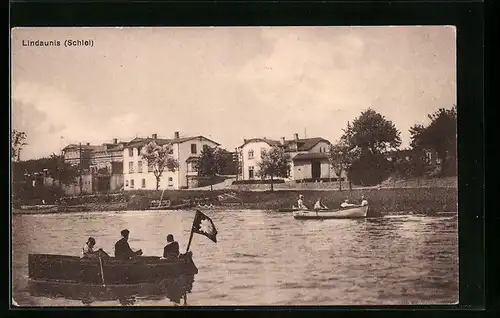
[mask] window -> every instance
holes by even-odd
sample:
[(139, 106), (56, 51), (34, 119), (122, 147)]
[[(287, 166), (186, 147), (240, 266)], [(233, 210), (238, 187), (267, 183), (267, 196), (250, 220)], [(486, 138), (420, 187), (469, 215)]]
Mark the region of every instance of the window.
[(196, 167), (196, 163), (194, 162), (188, 162), (188, 172), (195, 172), (197, 171)]
[(191, 154), (197, 154), (197, 145), (195, 144), (191, 144)]
[(142, 188), (146, 188), (146, 179), (143, 178), (142, 181)]
[(138, 148), (138, 155), (142, 154), (141, 153), (142, 147), (138, 147), (137, 150)]
[(129, 157), (133, 157), (133, 148), (129, 148), (128, 151), (128, 155)]
[(171, 187), (173, 186), (173, 179), (174, 178), (170, 177), (168, 179), (168, 186)]
[(253, 159), (254, 157), (254, 153), (253, 149), (250, 149), (248, 152), (248, 159)]
[(134, 173), (134, 165), (133, 161), (130, 161), (129, 164), (129, 173)]
[(254, 177), (254, 167), (252, 166), (247, 169), (249, 169), (248, 174), (249, 172), (249, 179), (253, 179)]
[(130, 188), (134, 188), (134, 179), (131, 179), (130, 182)]
[(125, 180), (125, 186), (128, 187), (129, 185), (129, 180)]
[(138, 173), (142, 173), (143, 171), (143, 163), (144, 162), (140, 161), (138, 163)]

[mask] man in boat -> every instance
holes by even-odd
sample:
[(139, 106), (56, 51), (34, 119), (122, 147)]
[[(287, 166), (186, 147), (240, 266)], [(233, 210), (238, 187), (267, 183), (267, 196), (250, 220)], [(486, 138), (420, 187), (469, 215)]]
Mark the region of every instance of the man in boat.
[(355, 206), (355, 205), (348, 202), (348, 199), (344, 199), (346, 200), (341, 204), (341, 208), (346, 208), (350, 207)]
[(82, 258), (95, 258), (100, 256), (103, 257), (109, 257), (109, 255), (101, 249), (101, 248), (96, 251), (93, 250), (94, 245), (95, 247), (96, 242), (94, 238), (93, 237), (89, 237), (89, 238), (84, 246), (83, 245), (82, 252)]
[(297, 206), (299, 210), (305, 210), (309, 209), (304, 205), (303, 201), (304, 197), (301, 193), (301, 195), (299, 195), (299, 198), (297, 202)]
[(323, 204), (322, 199), (320, 196), (319, 198), (316, 202), (314, 206), (314, 209), (316, 212), (320, 210), (328, 209), (328, 207), (327, 206)]
[(164, 248), (164, 250), (163, 257), (167, 259), (174, 259), (179, 257), (179, 246), (178, 242), (174, 241), (174, 238), (172, 234), (168, 234), (167, 237), (167, 244)]
[(115, 258), (122, 259), (130, 259), (137, 256), (141, 256), (142, 255), (142, 251), (140, 248), (138, 251), (134, 252), (130, 247), (128, 243), (129, 234), (130, 232), (126, 229), (125, 229), (121, 231), (121, 233), (122, 238), (115, 244)]
[(368, 205), (368, 202), (364, 196), (363, 194), (362, 196), (361, 200), (362, 198), (361, 206), (365, 206)]

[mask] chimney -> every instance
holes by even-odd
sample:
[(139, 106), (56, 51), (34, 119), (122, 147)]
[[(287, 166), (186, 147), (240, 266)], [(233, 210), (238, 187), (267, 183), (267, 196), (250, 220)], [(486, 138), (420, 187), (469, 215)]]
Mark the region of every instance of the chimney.
[(155, 133), (156, 134), (152, 134), (152, 138), (155, 139), (157, 139), (157, 134)]
[(285, 145), (285, 137), (281, 137), (280, 140), (281, 145)]
[(296, 133), (294, 134), (294, 138), (297, 142), (299, 140), (299, 136), (298, 133)]
[(175, 132), (174, 133), (174, 139), (179, 139), (179, 132), (177, 131)]
[(113, 144), (117, 144), (118, 143), (118, 139), (116, 138), (113, 139)]

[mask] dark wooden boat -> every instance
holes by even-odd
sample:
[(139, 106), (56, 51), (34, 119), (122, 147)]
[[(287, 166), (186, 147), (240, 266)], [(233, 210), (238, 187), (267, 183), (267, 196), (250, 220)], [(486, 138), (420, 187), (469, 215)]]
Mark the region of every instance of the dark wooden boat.
[(111, 286), (128, 285), (144, 283), (152, 283), (159, 282), (167, 278), (180, 276), (184, 274), (197, 274), (198, 270), (191, 257), (191, 252), (174, 260), (168, 260), (157, 257), (144, 256), (129, 260), (118, 260), (112, 257), (98, 259), (85, 259), (74, 256), (43, 254), (29, 254), (28, 260), (29, 278), (32, 281), (45, 282), (54, 282), (85, 285), (102, 285)]

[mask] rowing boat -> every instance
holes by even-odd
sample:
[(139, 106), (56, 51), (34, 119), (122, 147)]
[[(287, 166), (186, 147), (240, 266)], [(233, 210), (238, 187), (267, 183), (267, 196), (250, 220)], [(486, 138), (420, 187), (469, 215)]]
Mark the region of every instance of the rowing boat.
[(368, 205), (364, 206), (359, 206), (339, 209), (333, 210), (321, 210), (317, 211), (313, 210), (298, 210), (293, 212), (293, 217), (298, 220), (317, 219), (341, 219), (362, 218), (366, 218), (368, 210)]
[(28, 265), (29, 277), (30, 281), (53, 282), (72, 284), (116, 286), (158, 282), (170, 277), (177, 277), (184, 274), (197, 274), (198, 270), (191, 257), (191, 252), (173, 260), (169, 260), (158, 257), (147, 256), (143, 256), (128, 260), (120, 260), (113, 257), (106, 258), (86, 259), (75, 256), (58, 255), (48, 254), (28, 254)]

